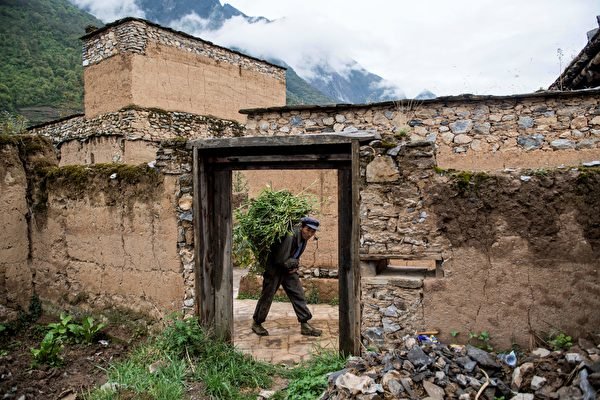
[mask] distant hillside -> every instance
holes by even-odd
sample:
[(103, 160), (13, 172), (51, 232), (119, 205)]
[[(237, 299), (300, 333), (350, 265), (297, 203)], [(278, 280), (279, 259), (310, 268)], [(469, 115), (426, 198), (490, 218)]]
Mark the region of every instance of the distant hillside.
[(0, 109), (20, 112), (34, 122), (39, 122), (82, 110), (83, 86), (81, 59), (81, 44), (79, 37), (83, 35), (87, 25), (103, 26), (102, 22), (64, 0), (1, 0), (0, 5)]

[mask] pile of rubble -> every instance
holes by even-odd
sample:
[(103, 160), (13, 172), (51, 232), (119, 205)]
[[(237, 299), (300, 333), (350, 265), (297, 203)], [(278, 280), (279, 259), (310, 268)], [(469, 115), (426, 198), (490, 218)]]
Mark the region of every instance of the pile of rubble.
[(586, 340), (580, 340), (578, 346), (573, 346), (567, 351), (550, 351), (541, 347), (528, 354), (517, 355), (518, 359), (490, 353), (472, 346), (445, 345), (438, 343), (420, 343), (413, 338), (405, 338), (403, 347), (388, 353), (367, 353), (362, 357), (351, 357), (343, 370), (330, 374), (328, 388), (320, 400), (360, 399), (365, 400), (388, 399), (485, 399), (490, 400), (507, 399), (580, 399), (587, 400), (596, 399), (600, 390), (600, 347)]

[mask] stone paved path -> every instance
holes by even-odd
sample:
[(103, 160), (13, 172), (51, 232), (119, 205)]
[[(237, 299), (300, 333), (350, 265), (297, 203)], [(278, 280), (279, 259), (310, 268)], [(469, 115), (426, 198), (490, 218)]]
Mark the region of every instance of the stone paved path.
[(308, 306), (313, 316), (312, 325), (324, 331), (321, 337), (308, 337), (300, 334), (300, 325), (297, 320), (291, 304), (286, 302), (273, 302), (267, 321), (263, 325), (269, 332), (269, 336), (260, 337), (251, 332), (252, 316), (257, 300), (237, 300), (237, 289), (241, 272), (234, 269), (234, 346), (246, 353), (252, 354), (253, 358), (274, 363), (291, 365), (308, 359), (313, 351), (319, 348), (326, 348), (337, 349), (339, 333), (338, 320), (338, 307), (322, 304)]

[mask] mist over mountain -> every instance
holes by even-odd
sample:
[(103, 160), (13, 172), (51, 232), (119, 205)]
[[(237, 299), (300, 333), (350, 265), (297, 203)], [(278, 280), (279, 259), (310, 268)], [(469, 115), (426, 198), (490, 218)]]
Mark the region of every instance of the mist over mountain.
[[(281, 60), (289, 70), (288, 79), (292, 79), (288, 88), (291, 104), (308, 104), (308, 100), (294, 92), (300, 87), (306, 94), (312, 88), (309, 98), (316, 104), (336, 102), (349, 103), (366, 103), (397, 99), (406, 97), (402, 90), (381, 77), (366, 70), (350, 58), (341, 54), (330, 55), (334, 49), (319, 47), (316, 42), (314, 50), (284, 41), (279, 32), (286, 31), (280, 20), (271, 21), (263, 17), (251, 17), (227, 3), (223, 4), (216, 0), (129, 0), (139, 11), (137, 15), (164, 26), (174, 28), (230, 48), (234, 47), (247, 54), (269, 60)], [(93, 0), (70, 0), (93, 13), (97, 3)], [(115, 0), (106, 0), (101, 4), (105, 5)], [(96, 17), (103, 18), (103, 15), (96, 13)], [(307, 81), (307, 85), (303, 84), (299, 80)]]
[(242, 17), (252, 23), (260, 21), (269, 22), (266, 18), (260, 17), (254, 18), (246, 15), (232, 6), (226, 3), (223, 5), (217, 0), (205, 0), (199, 1), (183, 0), (137, 0), (136, 3), (140, 9), (144, 11), (145, 18), (154, 22), (167, 26), (173, 22), (190, 15), (195, 15), (201, 18), (205, 21), (204, 29), (209, 30), (216, 30), (222, 27), (224, 22), (233, 17)]

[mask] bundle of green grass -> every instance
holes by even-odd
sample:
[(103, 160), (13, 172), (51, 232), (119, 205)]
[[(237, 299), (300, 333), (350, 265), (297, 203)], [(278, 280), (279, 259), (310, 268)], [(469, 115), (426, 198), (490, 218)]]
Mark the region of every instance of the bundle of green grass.
[(295, 195), (287, 190), (274, 190), (268, 186), (255, 198), (251, 199), (235, 211), (235, 220), (233, 240), (233, 255), (235, 265), (250, 268), (251, 272), (263, 273), (271, 246), (282, 239), (286, 234), (291, 233), (294, 226), (300, 222), (301, 218), (312, 212), (317, 200), (313, 197), (305, 194)]

